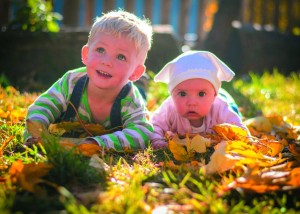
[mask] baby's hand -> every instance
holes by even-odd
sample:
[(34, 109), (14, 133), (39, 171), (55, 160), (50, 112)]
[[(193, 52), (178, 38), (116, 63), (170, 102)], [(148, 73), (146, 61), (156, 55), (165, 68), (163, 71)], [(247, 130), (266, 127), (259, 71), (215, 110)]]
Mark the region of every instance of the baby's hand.
[(165, 133), (165, 137), (168, 139), (173, 137), (175, 134), (174, 133), (170, 131), (166, 131)]
[(165, 140), (161, 139), (163, 140), (157, 140), (153, 142), (152, 143), (152, 148), (155, 150), (165, 148), (169, 145), (168, 144)]

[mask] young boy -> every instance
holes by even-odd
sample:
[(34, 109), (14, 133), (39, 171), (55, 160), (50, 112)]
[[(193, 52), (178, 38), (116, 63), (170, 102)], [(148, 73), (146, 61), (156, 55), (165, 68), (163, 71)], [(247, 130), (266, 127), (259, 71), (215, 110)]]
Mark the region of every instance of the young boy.
[(165, 132), (177, 133), (180, 135), (202, 133), (213, 133), (212, 126), (223, 123), (231, 123), (239, 126), (247, 130), (247, 127), (242, 122), (238, 114), (229, 106), (227, 101), (223, 96), (219, 95), (219, 91), (222, 81), (230, 81), (234, 76), (234, 72), (212, 53), (204, 51), (189, 51), (182, 54), (170, 62), (166, 64), (164, 68), (153, 78), (157, 82), (163, 82), (168, 84), (168, 89), (171, 96), (165, 100), (162, 104), (153, 114), (150, 120), (154, 127), (154, 134), (151, 139), (151, 144), (154, 149), (162, 148), (168, 145), (164, 138)]
[[(109, 134), (98, 136), (89, 137), (82, 140), (82, 143), (92, 143), (100, 145), (103, 149), (111, 149), (117, 151), (143, 149), (147, 147), (150, 140), (150, 136), (153, 132), (153, 126), (146, 120), (147, 111), (143, 99), (138, 90), (132, 83), (140, 78), (146, 69), (144, 63), (146, 59), (148, 51), (151, 47), (152, 37), (152, 29), (149, 21), (145, 19), (141, 19), (130, 13), (120, 10), (107, 13), (95, 20), (90, 32), (87, 44), (83, 46), (81, 54), (82, 61), (85, 67), (73, 70), (67, 72), (45, 92), (38, 97), (33, 104), (29, 107), (26, 119), (33, 121), (37, 121), (47, 127), (58, 120), (77, 121), (75, 112), (69, 102), (78, 102), (78, 106), (77, 111), (80, 118), (84, 123), (97, 123), (108, 129), (118, 128), (122, 127), (122, 129)], [(26, 144), (30, 144), (36, 140), (29, 134), (26, 125), (24, 135)], [(74, 88), (77, 83), (81, 82), (82, 93), (77, 91), (76, 94)], [(74, 91), (73, 98), (74, 96), (76, 101), (71, 97)]]

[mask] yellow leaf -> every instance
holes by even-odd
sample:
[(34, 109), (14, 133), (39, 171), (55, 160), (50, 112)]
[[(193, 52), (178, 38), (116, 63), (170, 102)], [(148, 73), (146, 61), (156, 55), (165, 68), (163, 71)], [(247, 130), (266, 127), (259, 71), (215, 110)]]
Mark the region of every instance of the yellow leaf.
[(228, 154), (226, 151), (227, 151), (227, 145), (226, 141), (222, 141), (222, 142), (216, 145), (215, 151), (212, 155), (208, 164), (203, 167), (204, 172), (207, 174), (212, 174), (217, 172), (222, 173), (220, 172), (224, 172), (234, 167), (236, 163), (240, 160), (240, 157), (236, 156), (237, 157)]
[(177, 137), (174, 137), (168, 141), (168, 144), (169, 148), (173, 155), (176, 160), (181, 161), (187, 161), (188, 159), (188, 154), (186, 150), (182, 144), (175, 142), (180, 140), (177, 135)]
[(211, 141), (207, 138), (203, 137), (199, 135), (197, 135), (193, 137), (190, 144), (190, 148), (187, 150), (190, 151), (190, 150), (200, 153), (204, 153), (206, 152), (206, 148), (208, 144), (209, 146)]
[(222, 123), (224, 124), (219, 124), (214, 126), (213, 129), (216, 133), (227, 140), (237, 140), (248, 141), (248, 132), (244, 129), (238, 126), (232, 124), (226, 123)]

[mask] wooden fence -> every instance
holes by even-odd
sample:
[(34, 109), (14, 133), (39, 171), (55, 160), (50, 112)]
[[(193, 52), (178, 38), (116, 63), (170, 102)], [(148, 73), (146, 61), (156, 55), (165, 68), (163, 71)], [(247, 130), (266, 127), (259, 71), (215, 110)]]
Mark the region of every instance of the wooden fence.
[[(46, 0), (52, 2), (54, 11), (62, 14), (63, 18), (60, 24), (62, 30), (67, 29), (89, 29), (95, 17), (100, 15), (105, 12), (119, 8), (132, 12), (141, 17), (144, 16), (150, 19), (153, 25), (170, 25), (174, 34), (179, 40), (190, 39), (198, 39), (198, 41), (203, 41), (208, 33), (211, 29), (213, 22), (214, 15), (218, 9), (218, 3), (223, 0)], [(300, 0), (241, 0), (241, 8), (235, 13), (238, 13), (237, 19), (241, 25), (251, 25), (258, 29), (266, 30), (270, 31), (275, 30), (285, 33), (300, 35)], [(14, 19), (18, 1), (6, 0), (0, 0), (0, 23), (1, 27)]]

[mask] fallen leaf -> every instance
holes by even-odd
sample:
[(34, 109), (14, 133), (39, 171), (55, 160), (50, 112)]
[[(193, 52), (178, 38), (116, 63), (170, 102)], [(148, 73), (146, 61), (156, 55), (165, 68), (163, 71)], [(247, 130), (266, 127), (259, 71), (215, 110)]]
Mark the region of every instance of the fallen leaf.
[(287, 183), (287, 185), (290, 185), (294, 187), (298, 187), (299, 189), (300, 185), (300, 167), (296, 167), (298, 168), (293, 168), (290, 172), (290, 179)]
[(78, 121), (73, 122), (69, 121), (63, 121), (63, 122), (52, 124), (49, 125), (48, 129), (50, 133), (55, 135), (58, 136), (69, 136), (83, 138), (89, 136), (90, 133), (93, 136), (97, 136), (110, 133), (114, 130), (106, 130), (102, 125), (98, 124), (82, 124)]
[(288, 148), (289, 150), (298, 162), (300, 162), (300, 145), (299, 147), (296, 143), (292, 143), (288, 145)]
[(36, 121), (33, 121), (28, 119), (27, 121), (26, 119), (26, 123), (27, 129), (31, 136), (38, 139), (38, 138), (42, 138), (42, 134), (44, 133), (48, 133), (48, 132), (45, 126), (42, 124)]
[(208, 174), (212, 174), (217, 172), (220, 173), (221, 173), (233, 168), (235, 165), (240, 159), (241, 158), (237, 156), (233, 156), (227, 153), (227, 149), (228, 150), (226, 141), (222, 141), (222, 142), (216, 145), (215, 147), (215, 151), (212, 155), (210, 159), (210, 161), (207, 165), (203, 166), (204, 173)]
[(172, 153), (175, 159), (179, 161), (187, 161), (189, 160), (188, 153), (184, 146), (179, 143), (175, 142), (180, 140), (178, 137), (178, 136), (168, 140), (168, 145), (169, 149)]
[(199, 135), (195, 135), (191, 140), (187, 137), (187, 139), (188, 139), (186, 143), (187, 147), (187, 151), (194, 151), (198, 153), (205, 153), (206, 151), (206, 147), (210, 145), (211, 141), (208, 139)]
[(89, 157), (92, 157), (94, 155), (100, 155), (102, 151), (102, 149), (99, 145), (86, 143), (82, 143), (84, 144), (81, 144), (76, 147), (76, 151), (79, 153)]
[(226, 140), (237, 140), (248, 141), (248, 134), (247, 130), (235, 125), (227, 123), (222, 123), (224, 124), (219, 124), (214, 126), (213, 129), (218, 135), (222, 137)]
[(36, 188), (37, 184), (43, 182), (43, 181), (42, 177), (46, 175), (50, 170), (52, 167), (51, 165), (44, 163), (36, 163), (38, 164), (33, 163), (29, 164), (24, 164), (21, 160), (17, 160), (19, 161), (14, 162), (10, 168), (9, 171), (10, 176), (12, 181), (17, 183), (26, 190), (30, 192), (36, 192)]
[(257, 117), (251, 118), (243, 122), (247, 127), (251, 127), (255, 129), (257, 131), (270, 132), (272, 129), (272, 124), (268, 118), (263, 116), (259, 116)]

